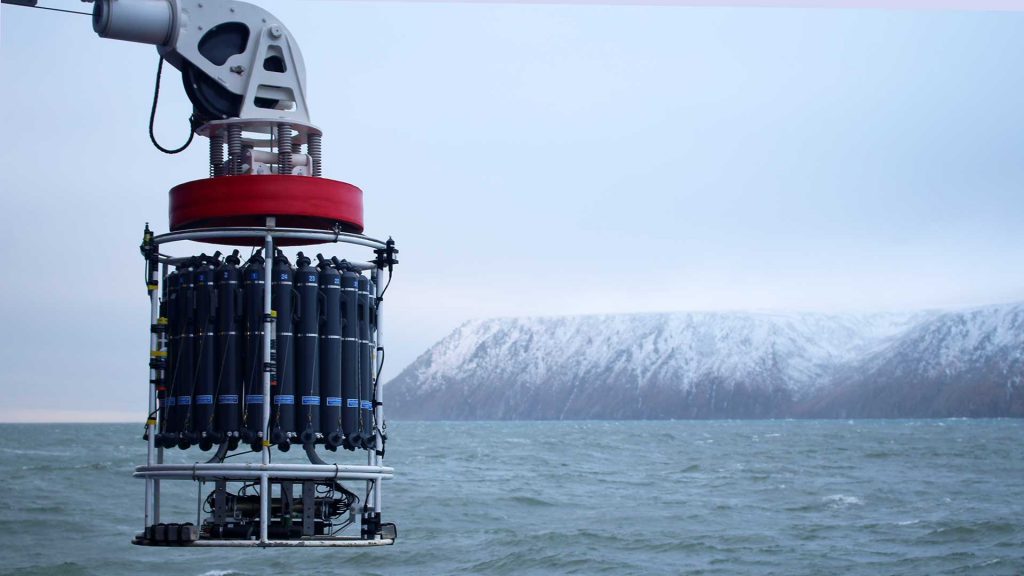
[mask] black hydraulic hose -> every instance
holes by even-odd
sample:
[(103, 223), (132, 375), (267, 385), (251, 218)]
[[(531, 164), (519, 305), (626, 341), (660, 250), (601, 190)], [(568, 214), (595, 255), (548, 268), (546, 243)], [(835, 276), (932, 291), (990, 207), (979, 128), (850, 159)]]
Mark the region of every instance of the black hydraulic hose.
[(314, 443), (307, 443), (303, 445), (310, 463), (317, 465), (328, 465), (328, 463), (322, 460), (316, 452), (315, 445)]
[(229, 447), (229, 443), (226, 438), (222, 443), (219, 444), (216, 453), (206, 463), (208, 464), (221, 463), (225, 460)]

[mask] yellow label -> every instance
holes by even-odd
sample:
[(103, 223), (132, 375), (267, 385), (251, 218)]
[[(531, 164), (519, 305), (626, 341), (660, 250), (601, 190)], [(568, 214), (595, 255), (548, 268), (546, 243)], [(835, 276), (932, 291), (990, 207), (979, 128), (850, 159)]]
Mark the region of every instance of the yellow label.
[(266, 447), (270, 447), (271, 446), (271, 442), (268, 440), (264, 440), (262, 444), (262, 446)]
[(168, 322), (168, 318), (164, 317), (159, 317), (157, 320), (157, 324), (160, 325), (166, 325), (170, 322)]
[(272, 318), (277, 318), (277, 311), (275, 310), (271, 310), (270, 314)]
[(145, 423), (149, 426), (153, 426), (157, 423), (155, 419), (150, 419)]
[(153, 357), (166, 357), (167, 355), (167, 351), (159, 350), (152, 350), (150, 353), (152, 358)]

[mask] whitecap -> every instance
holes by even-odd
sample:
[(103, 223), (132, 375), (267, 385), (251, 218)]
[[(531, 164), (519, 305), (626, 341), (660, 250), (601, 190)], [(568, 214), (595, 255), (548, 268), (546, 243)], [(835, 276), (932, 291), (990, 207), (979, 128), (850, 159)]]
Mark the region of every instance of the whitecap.
[(53, 451), (49, 451), (33, 449), (20, 449), (0, 447), (0, 452), (11, 453), (9, 454), (26, 455), (53, 456), (71, 456), (72, 454), (68, 452)]
[(863, 505), (863, 501), (859, 498), (855, 496), (851, 496), (840, 494), (834, 494), (822, 498), (822, 501), (830, 507), (834, 508), (841, 509), (856, 505), (858, 506)]

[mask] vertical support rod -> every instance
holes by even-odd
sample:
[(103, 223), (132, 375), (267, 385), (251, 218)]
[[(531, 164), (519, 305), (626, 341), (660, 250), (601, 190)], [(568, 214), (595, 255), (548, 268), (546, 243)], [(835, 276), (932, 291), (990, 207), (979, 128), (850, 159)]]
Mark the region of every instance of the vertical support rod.
[[(367, 500), (364, 504), (366, 511), (376, 511), (376, 490), (378, 486), (378, 482), (373, 480), (367, 480)], [(376, 417), (374, 412), (374, 444), (367, 452), (367, 465), (372, 466), (377, 465), (377, 456), (378, 448), (376, 436), (377, 432)], [(371, 341), (371, 375), (376, 383), (378, 361), (375, 341)], [(375, 287), (377, 283), (379, 270), (375, 269), (370, 272), (370, 279)], [(373, 398), (374, 404), (377, 404)]]
[[(383, 383), (380, 379), (380, 361), (376, 360), (374, 368), (375, 375), (374, 384), (375, 395), (374, 400), (375, 419), (374, 436), (374, 454), (383, 451), (382, 429), (384, 425), (383, 396)], [(383, 326), (383, 306), (382, 299), (385, 283), (383, 279), (383, 268), (377, 268), (375, 305), (376, 309), (376, 318), (375, 349), (378, 355), (383, 352), (382, 342)], [(382, 482), (378, 479), (375, 483), (374, 498), (375, 502), (374, 507), (376, 512), (380, 513), (382, 504), (381, 487)], [(375, 458), (375, 464), (383, 465), (383, 457)]]
[[(155, 440), (158, 429), (157, 425), (157, 390), (156, 386), (159, 376), (159, 372), (152, 363), (159, 356), (160, 350), (159, 336), (156, 331), (151, 329), (150, 340), (150, 360), (151, 364), (149, 372), (149, 405), (146, 426), (147, 448), (147, 465), (152, 466), (154, 461), (156, 446)], [(150, 325), (153, 329), (158, 325), (159, 311), (159, 290), (160, 282), (159, 269), (153, 261), (146, 261), (148, 280), (147, 287), (149, 292), (151, 309), (150, 318)], [(153, 497), (154, 489), (153, 480), (147, 478), (145, 484), (144, 528), (150, 526), (153, 515)]]
[[(159, 479), (152, 479), (152, 524), (157, 524), (161, 522), (160, 517), (160, 489), (161, 487)], [(162, 263), (160, 267), (160, 278), (161, 286), (166, 286), (166, 279), (169, 272), (169, 267), (167, 263)], [(161, 445), (156, 448), (156, 463), (161, 465), (164, 461), (164, 449)], [(161, 350), (167, 351), (167, 343), (168, 335), (166, 331), (161, 335), (160, 342)], [(156, 431), (160, 430), (163, 423), (159, 411), (154, 415), (157, 423), (153, 426)], [(149, 463), (148, 457), (146, 462)]]
[[(264, 305), (264, 313), (263, 356), (265, 367), (263, 374), (263, 386), (262, 443), (261, 460), (263, 465), (270, 464), (270, 448), (269, 435), (271, 391), (271, 373), (266, 367), (271, 357), (271, 340), (275, 335), (272, 307), (272, 271), (274, 256), (274, 245), (270, 230), (276, 226), (276, 218), (268, 216), (266, 224), (269, 233), (265, 236)], [(268, 542), (268, 530), (271, 498), (268, 477), (265, 473), (260, 476), (260, 540), (262, 544)]]

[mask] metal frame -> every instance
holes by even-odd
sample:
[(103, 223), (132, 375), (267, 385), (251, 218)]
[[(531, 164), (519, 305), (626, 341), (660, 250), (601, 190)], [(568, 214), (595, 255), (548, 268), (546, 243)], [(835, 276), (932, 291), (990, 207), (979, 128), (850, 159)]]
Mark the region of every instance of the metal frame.
[[(377, 537), (373, 539), (331, 536), (305, 537), (299, 540), (271, 540), (268, 536), (271, 494), (270, 479), (366, 481), (367, 495), (362, 512), (381, 513), (381, 481), (393, 478), (393, 468), (383, 466), (383, 448), (381, 392), (383, 387), (379, 379), (380, 366), (376, 359), (376, 351), (381, 350), (381, 323), (383, 306), (378, 304), (376, 336), (372, 366), (375, 395), (375, 414), (374, 447), (367, 450), (367, 465), (313, 464), (272, 464), (270, 460), (270, 443), (268, 437), (263, 439), (260, 463), (223, 463), (163, 464), (164, 448), (156, 446), (155, 439), (160, 423), (157, 402), (156, 369), (150, 369), (149, 406), (151, 416), (147, 420), (147, 465), (136, 467), (133, 477), (145, 479), (145, 528), (160, 522), (160, 481), (165, 480), (260, 480), (260, 536), (258, 540), (199, 540), (186, 545), (209, 547), (361, 547), (394, 544), (394, 538)], [(152, 242), (156, 246), (182, 241), (210, 241), (233, 238), (262, 238), (265, 254), (274, 255), (274, 238), (350, 244), (379, 250), (388, 248), (385, 242), (357, 234), (297, 228), (277, 228), (275, 218), (268, 216), (266, 227), (236, 227), (208, 228), (167, 233), (153, 237)], [(270, 358), (271, 343), (275, 336), (272, 314), (272, 257), (267, 257), (265, 265), (263, 358)], [(159, 318), (160, 286), (168, 274), (168, 266), (179, 259), (162, 256), (160, 271), (154, 271), (149, 281), (158, 287), (150, 291), (150, 324), (156, 324)], [(166, 343), (163, 338), (154, 333), (150, 339), (151, 356), (165, 355)], [(375, 264), (358, 265), (361, 270), (371, 270), (378, 297), (382, 295), (381, 271)], [(263, 397), (271, 398), (271, 375), (265, 371), (263, 375)], [(263, 431), (269, 429), (271, 403), (263, 402)]]

